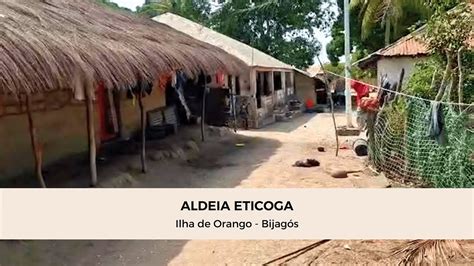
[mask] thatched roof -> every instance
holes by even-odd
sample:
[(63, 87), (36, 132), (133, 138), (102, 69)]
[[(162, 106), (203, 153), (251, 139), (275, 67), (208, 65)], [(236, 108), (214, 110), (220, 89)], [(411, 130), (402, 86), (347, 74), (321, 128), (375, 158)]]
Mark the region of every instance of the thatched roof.
[(0, 5), (0, 93), (31, 93), (59, 89), (69, 89), (73, 87), (73, 81), (90, 82), (103, 81), (107, 88), (120, 88), (135, 85), (138, 79), (153, 81), (160, 72), (181, 69), (192, 76), (201, 72), (212, 73), (221, 70), (236, 76), (245, 65), (240, 60), (215, 47), (196, 40), (165, 25), (127, 13), (113, 10), (89, 0), (1, 0)]

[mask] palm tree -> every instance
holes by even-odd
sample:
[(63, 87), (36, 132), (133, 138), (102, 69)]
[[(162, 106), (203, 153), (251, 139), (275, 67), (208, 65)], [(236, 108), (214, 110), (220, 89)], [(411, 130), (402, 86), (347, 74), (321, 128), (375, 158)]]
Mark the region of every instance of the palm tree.
[[(146, 1), (144, 5), (141, 7), (137, 8), (137, 13), (145, 15), (149, 17), (153, 17), (162, 14), (169, 12), (175, 11), (173, 6), (175, 6), (178, 4), (182, 4), (180, 0), (175, 1), (171, 0), (162, 0), (160, 1)], [(180, 3), (175, 3), (178, 2)]]
[(400, 28), (412, 26), (407, 24), (407, 21), (412, 21), (410, 14), (418, 14), (419, 17), (426, 18), (430, 15), (430, 9), (425, 5), (423, 0), (353, 0), (350, 4), (351, 11), (355, 12), (359, 11), (359, 15), (362, 21), (361, 24), (361, 34), (363, 39), (366, 39), (377, 24), (380, 24), (385, 30), (385, 45), (390, 44), (390, 41), (400, 36)]
[(149, 17), (153, 17), (162, 14), (167, 13), (171, 13), (179, 15), (197, 22), (204, 22), (207, 20), (210, 10), (209, 3), (205, 0), (159, 0), (155, 1), (148, 1), (141, 7), (137, 8), (137, 13), (142, 14)]

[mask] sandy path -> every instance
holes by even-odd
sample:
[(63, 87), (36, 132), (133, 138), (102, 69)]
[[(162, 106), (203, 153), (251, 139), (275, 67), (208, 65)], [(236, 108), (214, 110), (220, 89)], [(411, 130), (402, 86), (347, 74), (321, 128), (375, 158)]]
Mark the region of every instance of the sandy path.
[[(337, 187), (342, 188), (365, 187), (385, 187), (389, 183), (383, 178), (361, 173), (352, 175), (346, 179), (335, 179), (330, 176), (330, 172), (337, 170), (355, 170), (364, 169), (364, 160), (356, 157), (352, 150), (340, 150), (340, 156), (335, 156), (335, 140), (331, 117), (327, 114), (310, 115), (310, 113), (289, 122), (280, 122), (259, 130), (241, 131), (236, 135), (232, 135), (217, 141), (212, 139), (204, 144), (198, 158), (189, 163), (176, 161), (156, 163), (151, 166), (148, 174), (138, 178), (138, 182), (134, 187), (183, 187), (206, 188), (230, 188), (234, 187), (253, 188), (318, 188)], [(292, 167), (295, 161), (307, 158), (315, 158), (321, 162), (321, 166), (314, 168), (304, 168)], [(326, 152), (317, 152), (319, 146), (326, 148)], [(245, 147), (235, 147), (236, 143), (244, 143)], [(342, 123), (343, 115), (338, 115), (338, 121)], [(341, 142), (348, 138), (341, 137)]]

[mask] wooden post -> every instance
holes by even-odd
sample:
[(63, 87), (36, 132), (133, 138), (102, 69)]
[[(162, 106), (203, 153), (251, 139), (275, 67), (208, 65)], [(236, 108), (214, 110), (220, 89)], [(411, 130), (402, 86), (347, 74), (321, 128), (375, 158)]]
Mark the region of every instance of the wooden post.
[(250, 105), (251, 109), (248, 115), (249, 116), (249, 120), (254, 121), (252, 125), (255, 128), (259, 128), (258, 113), (258, 109), (257, 88), (257, 78), (258, 74), (255, 68), (251, 68), (249, 76), (250, 82), (250, 98), (251, 96), (250, 102), (251, 100)]
[(447, 58), (447, 62), (444, 74), (437, 94), (434, 100), (435, 101), (441, 101), (442, 97), (444, 94), (445, 88), (445, 84), (447, 81), (447, 80), (451, 73), (451, 67), (452, 61), (450, 56), (448, 54)]
[(331, 93), (331, 90), (329, 86), (329, 81), (327, 76), (327, 72), (326, 72), (324, 67), (318, 56), (316, 57), (323, 72), (324, 81), (326, 89), (326, 93), (329, 97), (330, 106), (334, 129), (335, 133), (336, 145), (336, 152), (335, 156), (338, 157), (339, 153), (339, 139), (337, 130), (337, 126), (334, 111), (334, 105)]
[(26, 96), (26, 107), (29, 126), (29, 130), (32, 148), (35, 161), (35, 172), (41, 187), (46, 189), (46, 185), (43, 177), (42, 170), (42, 149), (37, 139), (37, 130), (36, 130), (32, 116), (31, 105), (31, 101), (30, 97), (27, 93)]
[(461, 47), (458, 51), (457, 57), (458, 63), (458, 72), (459, 70), (458, 79), (458, 95), (459, 111), (462, 112), (463, 108), (462, 109), (462, 104), (464, 100), (463, 97), (463, 78), (462, 59), (462, 53), (463, 47)]
[(138, 100), (140, 112), (141, 130), (141, 159), (142, 173), (146, 173), (147, 172), (146, 159), (146, 129), (145, 118), (143, 102), (142, 100), (143, 96), (143, 87), (140, 87), (140, 91), (138, 94)]
[(206, 141), (205, 140), (204, 127), (205, 120), (206, 102), (207, 94), (208, 90), (207, 85), (204, 89), (202, 103), (202, 109), (201, 126), (201, 132), (202, 142)]
[(96, 154), (96, 150), (95, 127), (94, 111), (93, 100), (93, 95), (94, 91), (92, 87), (86, 87), (85, 90), (86, 107), (87, 117), (87, 127), (88, 133), (89, 153), (90, 167), (91, 181), (91, 186), (94, 187), (97, 185), (97, 175)]

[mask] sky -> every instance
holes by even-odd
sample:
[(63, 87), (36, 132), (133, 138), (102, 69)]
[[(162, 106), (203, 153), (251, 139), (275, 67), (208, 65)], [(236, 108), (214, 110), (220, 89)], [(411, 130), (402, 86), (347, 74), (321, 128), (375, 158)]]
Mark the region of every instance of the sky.
[[(324, 63), (329, 62), (326, 51), (326, 45), (331, 41), (331, 37), (330, 36), (326, 36), (326, 34), (319, 30), (316, 30), (315, 36), (322, 46), (320, 57), (321, 61)], [(130, 8), (128, 9), (135, 10), (136, 6), (141, 6), (144, 2), (144, 0), (111, 0), (116, 3), (120, 6)], [(331, 0), (334, 4), (336, 0)]]

